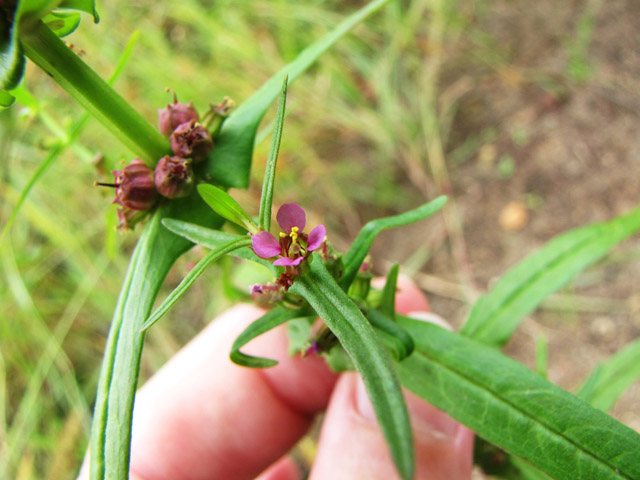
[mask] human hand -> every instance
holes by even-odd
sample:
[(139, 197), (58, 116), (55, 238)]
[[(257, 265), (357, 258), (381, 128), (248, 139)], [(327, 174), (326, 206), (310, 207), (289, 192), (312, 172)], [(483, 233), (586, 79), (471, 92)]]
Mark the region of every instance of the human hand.
[[(397, 474), (362, 382), (355, 373), (336, 375), (329, 370), (322, 358), (313, 355), (304, 358), (288, 356), (286, 327), (279, 327), (256, 339), (244, 348), (247, 353), (278, 359), (279, 365), (262, 371), (240, 367), (230, 361), (228, 355), (234, 339), (250, 323), (262, 315), (263, 311), (250, 305), (239, 305), (224, 313), (186, 346), (143, 386), (137, 395), (134, 413), (131, 465), (132, 479), (151, 480), (221, 479), (229, 480), (258, 478), (262, 480), (287, 480), (301, 478), (296, 465), (286, 454), (307, 431), (315, 415), (326, 409), (317, 455), (309, 477), (313, 480), (333, 479), (394, 479)], [(406, 393), (414, 434), (417, 479), (468, 480), (471, 476), (473, 436), (471, 432), (415, 395)], [(429, 310), (426, 298), (409, 279), (401, 277), (398, 284), (397, 308), (400, 313), (423, 312)], [(81, 472), (80, 480), (89, 477)]]

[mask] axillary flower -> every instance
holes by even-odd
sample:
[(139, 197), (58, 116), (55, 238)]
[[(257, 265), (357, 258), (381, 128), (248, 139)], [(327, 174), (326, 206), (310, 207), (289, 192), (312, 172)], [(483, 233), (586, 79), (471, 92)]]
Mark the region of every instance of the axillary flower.
[(288, 203), (281, 206), (276, 216), (278, 224), (282, 230), (277, 238), (266, 230), (252, 236), (252, 250), (260, 257), (266, 259), (279, 256), (272, 264), (279, 266), (293, 267), (297, 266), (313, 251), (319, 248), (325, 240), (326, 230), (323, 225), (318, 225), (308, 234), (303, 233), (306, 223), (305, 211), (296, 203)]

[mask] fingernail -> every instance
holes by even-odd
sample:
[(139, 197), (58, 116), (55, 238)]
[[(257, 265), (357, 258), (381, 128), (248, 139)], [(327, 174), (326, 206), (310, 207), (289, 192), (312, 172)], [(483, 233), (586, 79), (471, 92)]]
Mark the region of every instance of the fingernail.
[(453, 327), (444, 319), (440, 316), (434, 313), (430, 312), (418, 311), (413, 312), (408, 312), (407, 316), (414, 319), (424, 321), (435, 324), (450, 331), (453, 331)]
[[(413, 393), (405, 391), (405, 398), (407, 402), (407, 406), (410, 416), (413, 430), (418, 434), (422, 433), (432, 436), (452, 437), (456, 435), (460, 425), (450, 417)], [(372, 422), (377, 422), (376, 418), (375, 411), (370, 401), (364, 384), (359, 376), (356, 382), (356, 408), (362, 417)]]

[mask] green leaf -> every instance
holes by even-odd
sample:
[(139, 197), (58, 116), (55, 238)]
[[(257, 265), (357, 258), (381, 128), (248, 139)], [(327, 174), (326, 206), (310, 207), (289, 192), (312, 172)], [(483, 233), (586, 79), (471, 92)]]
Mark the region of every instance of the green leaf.
[(141, 332), (142, 322), (148, 317), (159, 289), (174, 261), (193, 244), (161, 227), (161, 219), (168, 214), (175, 217), (188, 216), (192, 220), (214, 226), (221, 226), (224, 220), (216, 215), (195, 195), (185, 199), (174, 200), (164, 207), (157, 210), (148, 221), (134, 251), (115, 312), (105, 350), (99, 381), (91, 435), (91, 478), (104, 478), (109, 471), (109, 478), (128, 478), (132, 409), (138, 379), (140, 358), (145, 334)]
[(49, 14), (53, 10), (72, 10), (84, 12), (92, 15), (95, 23), (99, 23), (99, 17), (95, 8), (95, 4), (94, 0), (22, 0), (20, 3), (20, 12), (29, 23), (33, 22)]
[(382, 313), (393, 319), (395, 315), (395, 300), (397, 289), (397, 282), (399, 270), (399, 265), (394, 263), (387, 276), (385, 284), (382, 291), (381, 301), (379, 309), (381, 313)]
[(15, 97), (9, 93), (3, 90), (0, 90), (0, 107), (5, 108), (10, 107), (15, 101)]
[(249, 245), (251, 242), (250, 238), (243, 237), (239, 239), (233, 240), (219, 247), (212, 250), (195, 265), (183, 279), (177, 287), (173, 290), (156, 310), (144, 323), (141, 328), (142, 332), (146, 330), (154, 324), (167, 312), (190, 287), (195, 281), (206, 269), (213, 262), (225, 255), (233, 251)]
[(489, 293), (481, 297), (475, 304), (461, 331), (462, 334), (489, 345), (501, 345), (508, 340), (524, 316), (531, 312), (548, 296), (559, 289), (582, 270), (602, 257), (615, 245), (625, 238), (636, 232), (640, 227), (640, 207), (631, 212), (608, 222), (583, 227), (558, 236), (538, 251), (526, 258), (502, 277)]
[(255, 139), (258, 127), (268, 108), (280, 92), (283, 79), (287, 74), (290, 82), (294, 80), (310, 66), (339, 39), (356, 25), (388, 3), (391, 0), (374, 0), (342, 21), (332, 30), (302, 51), (295, 60), (284, 67), (274, 75), (256, 92), (236, 109), (224, 123), (206, 168), (212, 176), (220, 184), (230, 187), (247, 188), (249, 181), (249, 175)]
[(3, 2), (0, 6), (0, 90), (9, 90), (16, 87), (20, 82), (24, 72), (25, 65), (25, 61), (21, 46), (18, 37), (19, 11), (19, 2)]
[(374, 327), (385, 334), (386, 343), (388, 343), (395, 353), (395, 360), (400, 361), (410, 355), (415, 348), (413, 338), (395, 322), (395, 311), (394, 317), (390, 317), (379, 311), (372, 309), (367, 313), (367, 317), (372, 325)]
[(367, 223), (359, 233), (349, 250), (344, 256), (343, 261), (345, 268), (344, 273), (339, 283), (342, 288), (346, 291), (353, 281), (373, 242), (378, 234), (387, 229), (393, 228), (410, 224), (425, 219), (436, 212), (443, 207), (447, 200), (447, 196), (440, 196), (432, 201), (415, 209), (409, 211), (398, 215), (374, 220)]
[[(194, 243), (210, 249), (216, 248), (234, 239), (247, 238), (243, 235), (236, 235), (204, 227), (203, 226), (175, 219), (164, 219), (162, 223), (168, 229), (174, 233), (183, 237)], [(231, 253), (234, 256), (258, 263), (268, 268), (274, 275), (278, 275), (278, 267), (273, 266), (273, 263), (259, 257), (250, 249), (241, 249)]]
[(254, 368), (266, 368), (274, 366), (279, 363), (275, 360), (266, 358), (247, 355), (241, 352), (240, 349), (255, 338), (280, 325), (292, 319), (308, 316), (310, 312), (307, 310), (302, 311), (296, 310), (285, 309), (281, 307), (276, 307), (266, 313), (261, 317), (252, 323), (237, 337), (232, 346), (230, 358), (233, 362), (239, 365)]
[(244, 209), (227, 193), (223, 190), (210, 184), (200, 184), (197, 188), (199, 194), (214, 211), (229, 221), (238, 225), (253, 233), (259, 233), (258, 228)]
[(99, 23), (99, 16), (97, 11), (95, 7), (95, 0), (62, 0), (57, 7), (60, 9), (66, 9), (82, 11), (87, 13), (93, 16), (94, 23)]
[(50, 12), (42, 19), (46, 26), (51, 29), (56, 36), (63, 37), (68, 35), (75, 31), (80, 23), (81, 18), (79, 13)]
[(300, 352), (305, 352), (310, 345), (310, 340), (312, 336), (313, 328), (313, 324), (315, 320), (315, 314), (314, 316), (304, 317), (293, 319), (288, 324), (287, 333), (289, 341), (288, 351), (290, 356)]
[(596, 408), (605, 411), (610, 409), (626, 389), (636, 380), (640, 377), (640, 338), (627, 345), (613, 356), (606, 362), (598, 366), (586, 381), (576, 395), (588, 402)]
[(488, 441), (526, 460), (557, 479), (640, 479), (640, 435), (634, 431), (493, 349), (429, 323), (419, 321), (398, 315), (399, 324), (411, 334), (416, 344), (415, 353), (396, 366), (404, 386), (473, 430)]
[(414, 458), (411, 427), (405, 402), (401, 388), (389, 358), (370, 324), (356, 305), (348, 297), (326, 269), (320, 258), (314, 254), (311, 258), (309, 271), (296, 280), (290, 291), (298, 294), (305, 298), (331, 331), (335, 334), (344, 348), (351, 357), (356, 368), (362, 377), (396, 466), (403, 479), (413, 478)]
[(271, 213), (274, 190), (276, 168), (282, 134), (285, 111), (288, 76), (285, 76), (283, 83), (282, 88), (272, 141), (271, 147), (266, 167), (261, 195), (259, 215), (259, 227), (269, 233), (271, 226)]

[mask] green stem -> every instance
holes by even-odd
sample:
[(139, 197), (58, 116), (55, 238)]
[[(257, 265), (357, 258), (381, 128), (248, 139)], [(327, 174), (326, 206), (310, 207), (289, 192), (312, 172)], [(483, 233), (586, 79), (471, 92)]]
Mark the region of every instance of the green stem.
[(46, 26), (39, 21), (23, 29), (21, 40), (26, 55), (117, 137), (124, 144), (149, 165), (154, 166), (158, 159), (170, 152), (169, 142), (148, 122), (74, 53)]
[(188, 216), (193, 220), (218, 228), (222, 225), (223, 220), (215, 215), (195, 194), (186, 199), (174, 200), (154, 213), (148, 221), (133, 253), (127, 273), (114, 314), (105, 350), (97, 392), (91, 436), (90, 456), (91, 464), (91, 480), (116, 480), (128, 478), (133, 405), (138, 379), (144, 336), (141, 330), (144, 320), (148, 317), (159, 290), (170, 268), (178, 257), (192, 246), (191, 242), (164, 229), (161, 224), (162, 219), (168, 216), (178, 218)]

